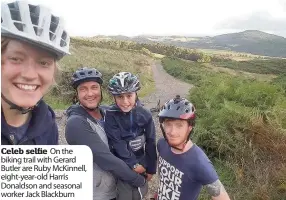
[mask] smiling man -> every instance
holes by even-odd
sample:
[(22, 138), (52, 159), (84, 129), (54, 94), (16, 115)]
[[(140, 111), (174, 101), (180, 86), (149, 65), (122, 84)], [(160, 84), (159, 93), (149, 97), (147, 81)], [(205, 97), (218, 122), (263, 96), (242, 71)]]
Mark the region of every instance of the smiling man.
[(159, 114), (160, 127), (162, 131), (164, 138), (160, 139), (157, 144), (159, 155), (159, 170), (160, 182), (158, 192), (158, 200), (170, 199), (183, 200), (197, 200), (203, 185), (211, 197), (212, 200), (230, 200), (230, 199), (211, 162), (201, 148), (199, 147), (190, 140), (190, 136), (194, 128), (196, 115), (194, 105), (186, 99), (176, 95), (175, 99), (170, 99), (162, 108)]
[(73, 105), (67, 110), (68, 118), (65, 133), (68, 144), (73, 145), (86, 145), (91, 148), (93, 155), (93, 165), (94, 169), (93, 174), (94, 178), (93, 191), (93, 200), (106, 200), (115, 199), (117, 195), (116, 179), (118, 178), (127, 182), (135, 187), (140, 187), (145, 186), (146, 181), (145, 178), (129, 168), (127, 164), (120, 159), (114, 156), (110, 151), (107, 137), (103, 127), (104, 127), (104, 122), (105, 112), (107, 107), (99, 106), (102, 99), (102, 90), (101, 86), (103, 82), (101, 73), (97, 69), (84, 67), (84, 68), (77, 70), (73, 75), (73, 86), (77, 93), (79, 104)]

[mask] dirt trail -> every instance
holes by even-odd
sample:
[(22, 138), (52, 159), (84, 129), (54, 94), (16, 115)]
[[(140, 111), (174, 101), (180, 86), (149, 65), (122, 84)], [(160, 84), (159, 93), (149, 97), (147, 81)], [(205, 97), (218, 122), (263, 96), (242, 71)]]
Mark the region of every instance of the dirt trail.
[[(192, 87), (193, 86), (189, 84), (175, 78), (167, 73), (163, 68), (163, 67), (160, 62), (156, 62), (152, 67), (153, 73), (153, 77), (155, 81), (156, 89), (152, 94), (142, 99), (144, 106), (150, 109), (156, 107), (158, 100), (160, 100), (160, 104), (162, 105), (168, 100), (175, 97), (176, 95), (180, 95), (182, 97), (187, 97), (189, 91)], [(150, 199), (156, 191), (158, 187), (158, 177), (156, 174), (149, 183), (149, 192), (146, 199), (144, 200)], [(161, 131), (159, 127), (159, 124), (157, 116), (158, 112), (154, 112), (156, 113), (153, 113), (153, 118), (155, 122), (156, 128), (156, 138), (157, 140), (162, 137)]]
[(183, 97), (187, 97), (188, 92), (191, 88), (193, 86), (189, 84), (177, 79), (166, 73), (166, 72), (160, 62), (156, 62), (152, 67), (153, 73), (153, 77), (155, 81), (156, 89), (152, 94), (142, 99), (142, 101), (145, 105), (145, 107), (149, 108), (149, 109), (156, 106), (157, 102), (160, 98), (161, 105), (162, 105), (168, 100), (174, 97), (178, 94), (182, 96)]
[[(192, 85), (181, 81), (167, 74), (160, 62), (155, 62), (152, 67), (153, 73), (153, 77), (155, 81), (156, 88), (154, 92), (148, 96), (141, 99), (145, 107), (149, 109), (156, 106), (159, 99), (162, 105), (168, 100), (175, 97), (178, 93), (182, 97), (187, 97), (189, 91), (192, 87)], [(66, 122), (66, 118), (63, 111), (57, 110), (56, 113), (57, 119), (57, 123), (59, 128), (60, 136), (60, 144), (67, 144), (65, 139), (64, 132)], [(149, 192), (147, 196), (146, 200), (153, 196), (157, 189), (158, 185), (158, 178), (156, 174), (149, 183)], [(156, 132), (157, 140), (162, 137), (161, 132), (159, 128), (158, 119), (156, 116), (158, 113), (153, 113), (153, 118), (155, 122), (156, 128)]]

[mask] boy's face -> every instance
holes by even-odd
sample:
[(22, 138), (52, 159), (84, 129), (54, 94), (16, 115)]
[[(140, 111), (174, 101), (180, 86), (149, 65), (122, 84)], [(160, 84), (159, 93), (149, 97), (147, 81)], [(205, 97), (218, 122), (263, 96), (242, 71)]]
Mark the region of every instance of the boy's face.
[(114, 96), (116, 103), (123, 112), (128, 112), (135, 106), (136, 100), (136, 93), (134, 92), (130, 92), (132, 93), (126, 93), (118, 95), (116, 95)]
[(163, 123), (163, 127), (166, 134), (166, 136), (170, 145), (173, 146), (178, 147), (182, 145), (186, 140), (192, 128), (186, 120), (182, 120), (176, 119), (175, 120), (171, 119), (165, 119)]

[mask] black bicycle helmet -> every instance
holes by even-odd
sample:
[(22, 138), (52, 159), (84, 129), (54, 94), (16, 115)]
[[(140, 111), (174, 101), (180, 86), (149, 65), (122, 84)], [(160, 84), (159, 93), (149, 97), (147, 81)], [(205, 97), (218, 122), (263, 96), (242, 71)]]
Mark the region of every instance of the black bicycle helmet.
[(83, 67), (83, 68), (76, 70), (72, 77), (72, 85), (75, 90), (81, 83), (89, 81), (94, 81), (102, 85), (103, 81), (102, 79), (102, 75), (97, 69), (93, 68)]

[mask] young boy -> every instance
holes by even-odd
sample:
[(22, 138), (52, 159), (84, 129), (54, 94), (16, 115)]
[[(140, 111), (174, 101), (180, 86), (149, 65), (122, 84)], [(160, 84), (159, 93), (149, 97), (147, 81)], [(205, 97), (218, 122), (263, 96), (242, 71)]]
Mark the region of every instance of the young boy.
[(174, 99), (169, 100), (162, 108), (159, 114), (160, 127), (164, 137), (159, 140), (157, 144), (159, 155), (158, 169), (160, 181), (157, 198), (160, 200), (165, 200), (169, 199), (176, 200), (197, 200), (203, 185), (214, 200), (229, 200), (229, 197), (222, 184), (211, 162), (201, 148), (196, 145), (189, 139), (195, 123), (195, 109), (192, 103), (185, 99), (177, 95)]
[[(116, 104), (110, 107), (112, 108), (106, 111), (105, 122), (105, 130), (109, 140), (109, 143), (114, 154), (121, 159), (126, 162), (129, 167), (138, 173), (146, 176), (148, 182), (156, 172), (157, 156), (155, 138), (155, 127), (151, 112), (145, 109), (140, 103), (136, 92), (140, 89), (140, 83), (137, 77), (129, 72), (120, 72), (110, 79), (108, 87), (109, 91), (113, 96)], [(148, 185), (144, 188), (135, 188), (127, 183), (118, 180), (117, 189), (118, 187), (118, 195), (117, 200), (133, 200), (142, 199), (146, 194), (148, 190)]]

